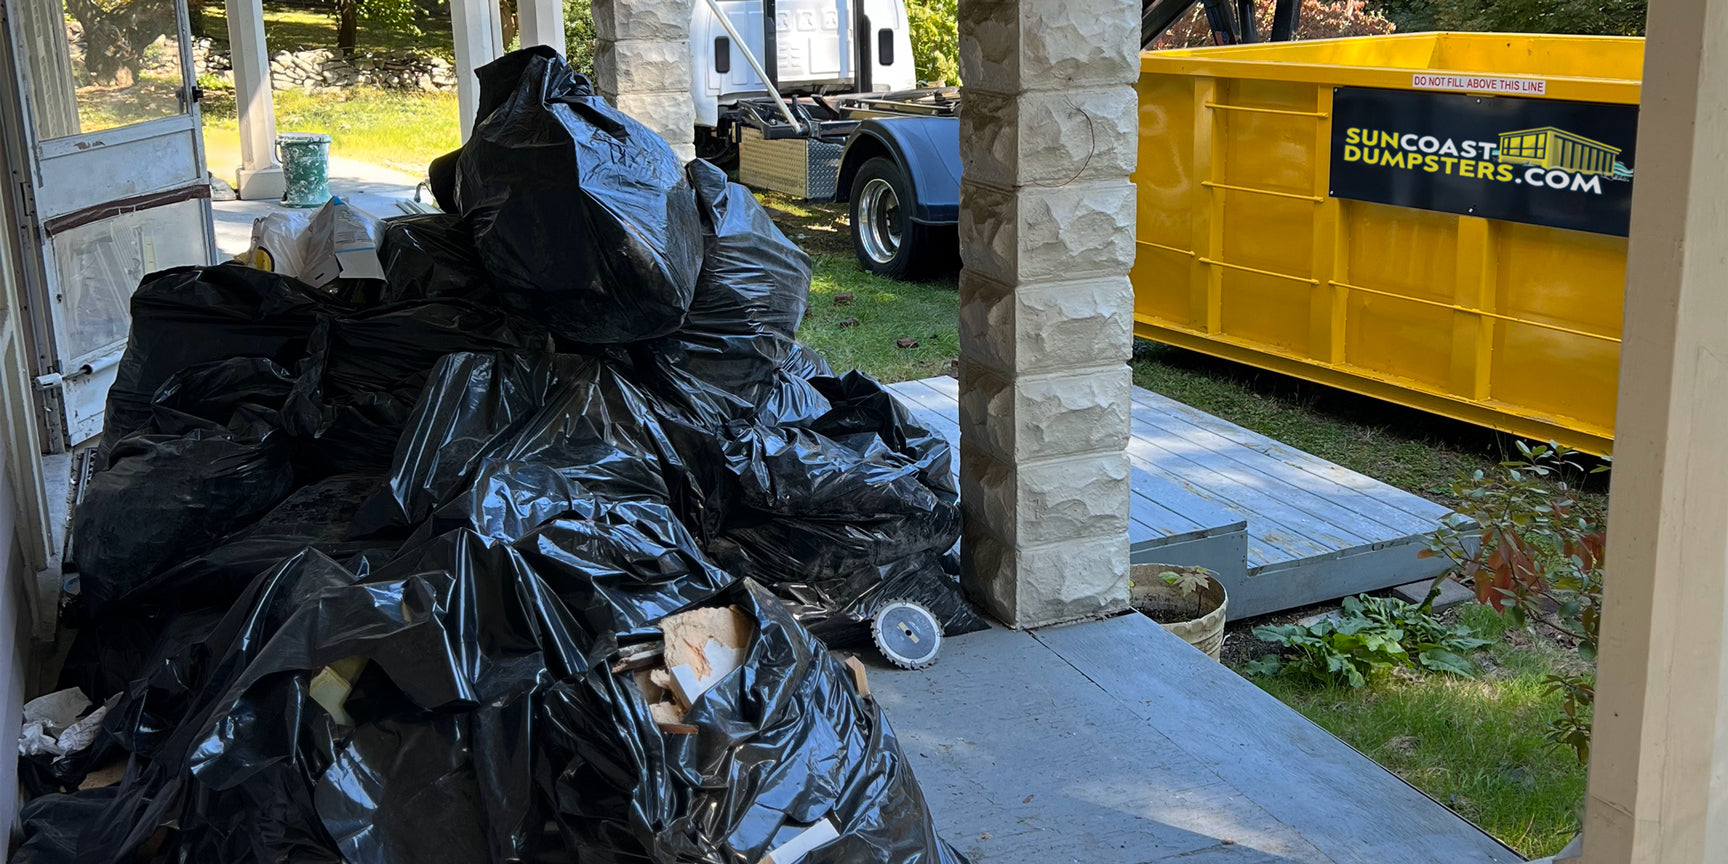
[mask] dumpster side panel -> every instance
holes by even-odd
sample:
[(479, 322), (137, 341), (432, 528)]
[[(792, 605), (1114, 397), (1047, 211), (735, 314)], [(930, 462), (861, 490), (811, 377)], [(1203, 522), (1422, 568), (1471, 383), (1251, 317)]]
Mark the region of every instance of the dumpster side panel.
[[(1210, 126), (1196, 127), (1196, 93), (1211, 90), (1211, 80), (1176, 76), (1161, 76), (1143, 80), (1139, 90), (1141, 134), (1135, 179), (1137, 186), (1137, 256), (1131, 278), (1136, 286), (1157, 284), (1157, 290), (1135, 291), (1135, 315), (1164, 320), (1186, 328), (1204, 330), (1206, 326), (1204, 298), (1205, 274), (1189, 272), (1198, 266), (1187, 251), (1192, 248), (1194, 231), (1207, 232), (1204, 213), (1195, 213), (1195, 203), (1200, 199), (1195, 160), (1196, 145), (1204, 152), (1211, 144), (1197, 140), (1197, 127), (1210, 135)], [(1201, 295), (1197, 309), (1191, 302), (1190, 285), (1198, 285)]]
[(1494, 357), (1492, 398), (1497, 402), (1568, 420), (1573, 425), (1596, 434), (1611, 435), (1613, 429), (1627, 239), (1509, 223), (1500, 225), (1496, 310), (1514, 320), (1504, 321)]
[(1134, 271), (1136, 334), (1533, 438), (1550, 439), (1599, 454), (1611, 449), (1626, 239), (1329, 197), (1332, 95), (1335, 86), (1413, 87), (1407, 68), (1531, 76), (1572, 75), (1547, 80), (1549, 99), (1588, 95), (1608, 103), (1636, 101), (1642, 40), (1481, 34), (1416, 35), (1185, 50), (1144, 55), (1140, 87), (1142, 136), (1136, 180), (1139, 186), (1138, 257)]

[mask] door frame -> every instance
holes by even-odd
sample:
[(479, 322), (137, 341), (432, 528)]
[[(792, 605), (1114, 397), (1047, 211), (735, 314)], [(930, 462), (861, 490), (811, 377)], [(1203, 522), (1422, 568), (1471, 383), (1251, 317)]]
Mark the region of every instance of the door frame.
[[(33, 388), (37, 402), (39, 440), (47, 452), (63, 452), (72, 441), (67, 383), (75, 380), (86, 386), (111, 376), (125, 345), (124, 339), (71, 355), (71, 347), (61, 345), (54, 304), (59, 280), (53, 243), (57, 235), (109, 218), (191, 200), (200, 201), (205, 264), (214, 264), (217, 256), (207, 168), (188, 8), (185, 0), (174, 0), (183, 114), (43, 141), (37, 138), (32, 72), (13, 28), (20, 19), (9, 8), (19, 0), (0, 0), (1, 81), (0, 136), (12, 159), (9, 187), (15, 210), (23, 304), (27, 326), (22, 327), (33, 363)], [(190, 160), (191, 172), (184, 171), (185, 160), (153, 158), (165, 147)], [(80, 170), (106, 165), (109, 171)]]

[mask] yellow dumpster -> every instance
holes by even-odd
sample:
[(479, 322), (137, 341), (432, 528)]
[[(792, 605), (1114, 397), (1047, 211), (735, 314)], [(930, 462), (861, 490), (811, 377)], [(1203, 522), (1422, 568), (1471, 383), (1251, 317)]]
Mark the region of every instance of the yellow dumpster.
[(1150, 52), (1142, 55), (1137, 260), (1134, 272), (1135, 334), (1494, 428), (1602, 454), (1611, 450), (1643, 39), (1539, 35), (1429, 33)]

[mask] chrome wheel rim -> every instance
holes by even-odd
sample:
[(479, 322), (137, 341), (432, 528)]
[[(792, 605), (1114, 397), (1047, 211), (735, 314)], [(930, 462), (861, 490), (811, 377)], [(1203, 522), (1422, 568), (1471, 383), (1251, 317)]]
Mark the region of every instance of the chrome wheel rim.
[(866, 255), (877, 264), (887, 264), (893, 261), (900, 247), (902, 239), (899, 226), (900, 204), (891, 184), (884, 179), (874, 178), (867, 182), (859, 196), (858, 233)]

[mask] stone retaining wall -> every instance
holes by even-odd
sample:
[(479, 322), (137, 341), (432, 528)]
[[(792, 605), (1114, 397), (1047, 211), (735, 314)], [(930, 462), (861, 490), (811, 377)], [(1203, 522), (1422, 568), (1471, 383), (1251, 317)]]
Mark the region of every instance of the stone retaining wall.
[[(366, 86), (393, 89), (454, 92), (457, 84), (454, 67), (449, 60), (441, 57), (412, 53), (394, 55), (375, 52), (358, 52), (348, 58), (333, 49), (314, 49), (298, 52), (280, 51), (271, 56), (270, 69), (273, 90), (297, 89), (313, 93), (331, 92), (357, 86)], [(214, 48), (209, 38), (200, 38), (194, 42), (194, 59), (200, 72), (214, 75), (231, 84), (234, 79), (229, 51)]]

